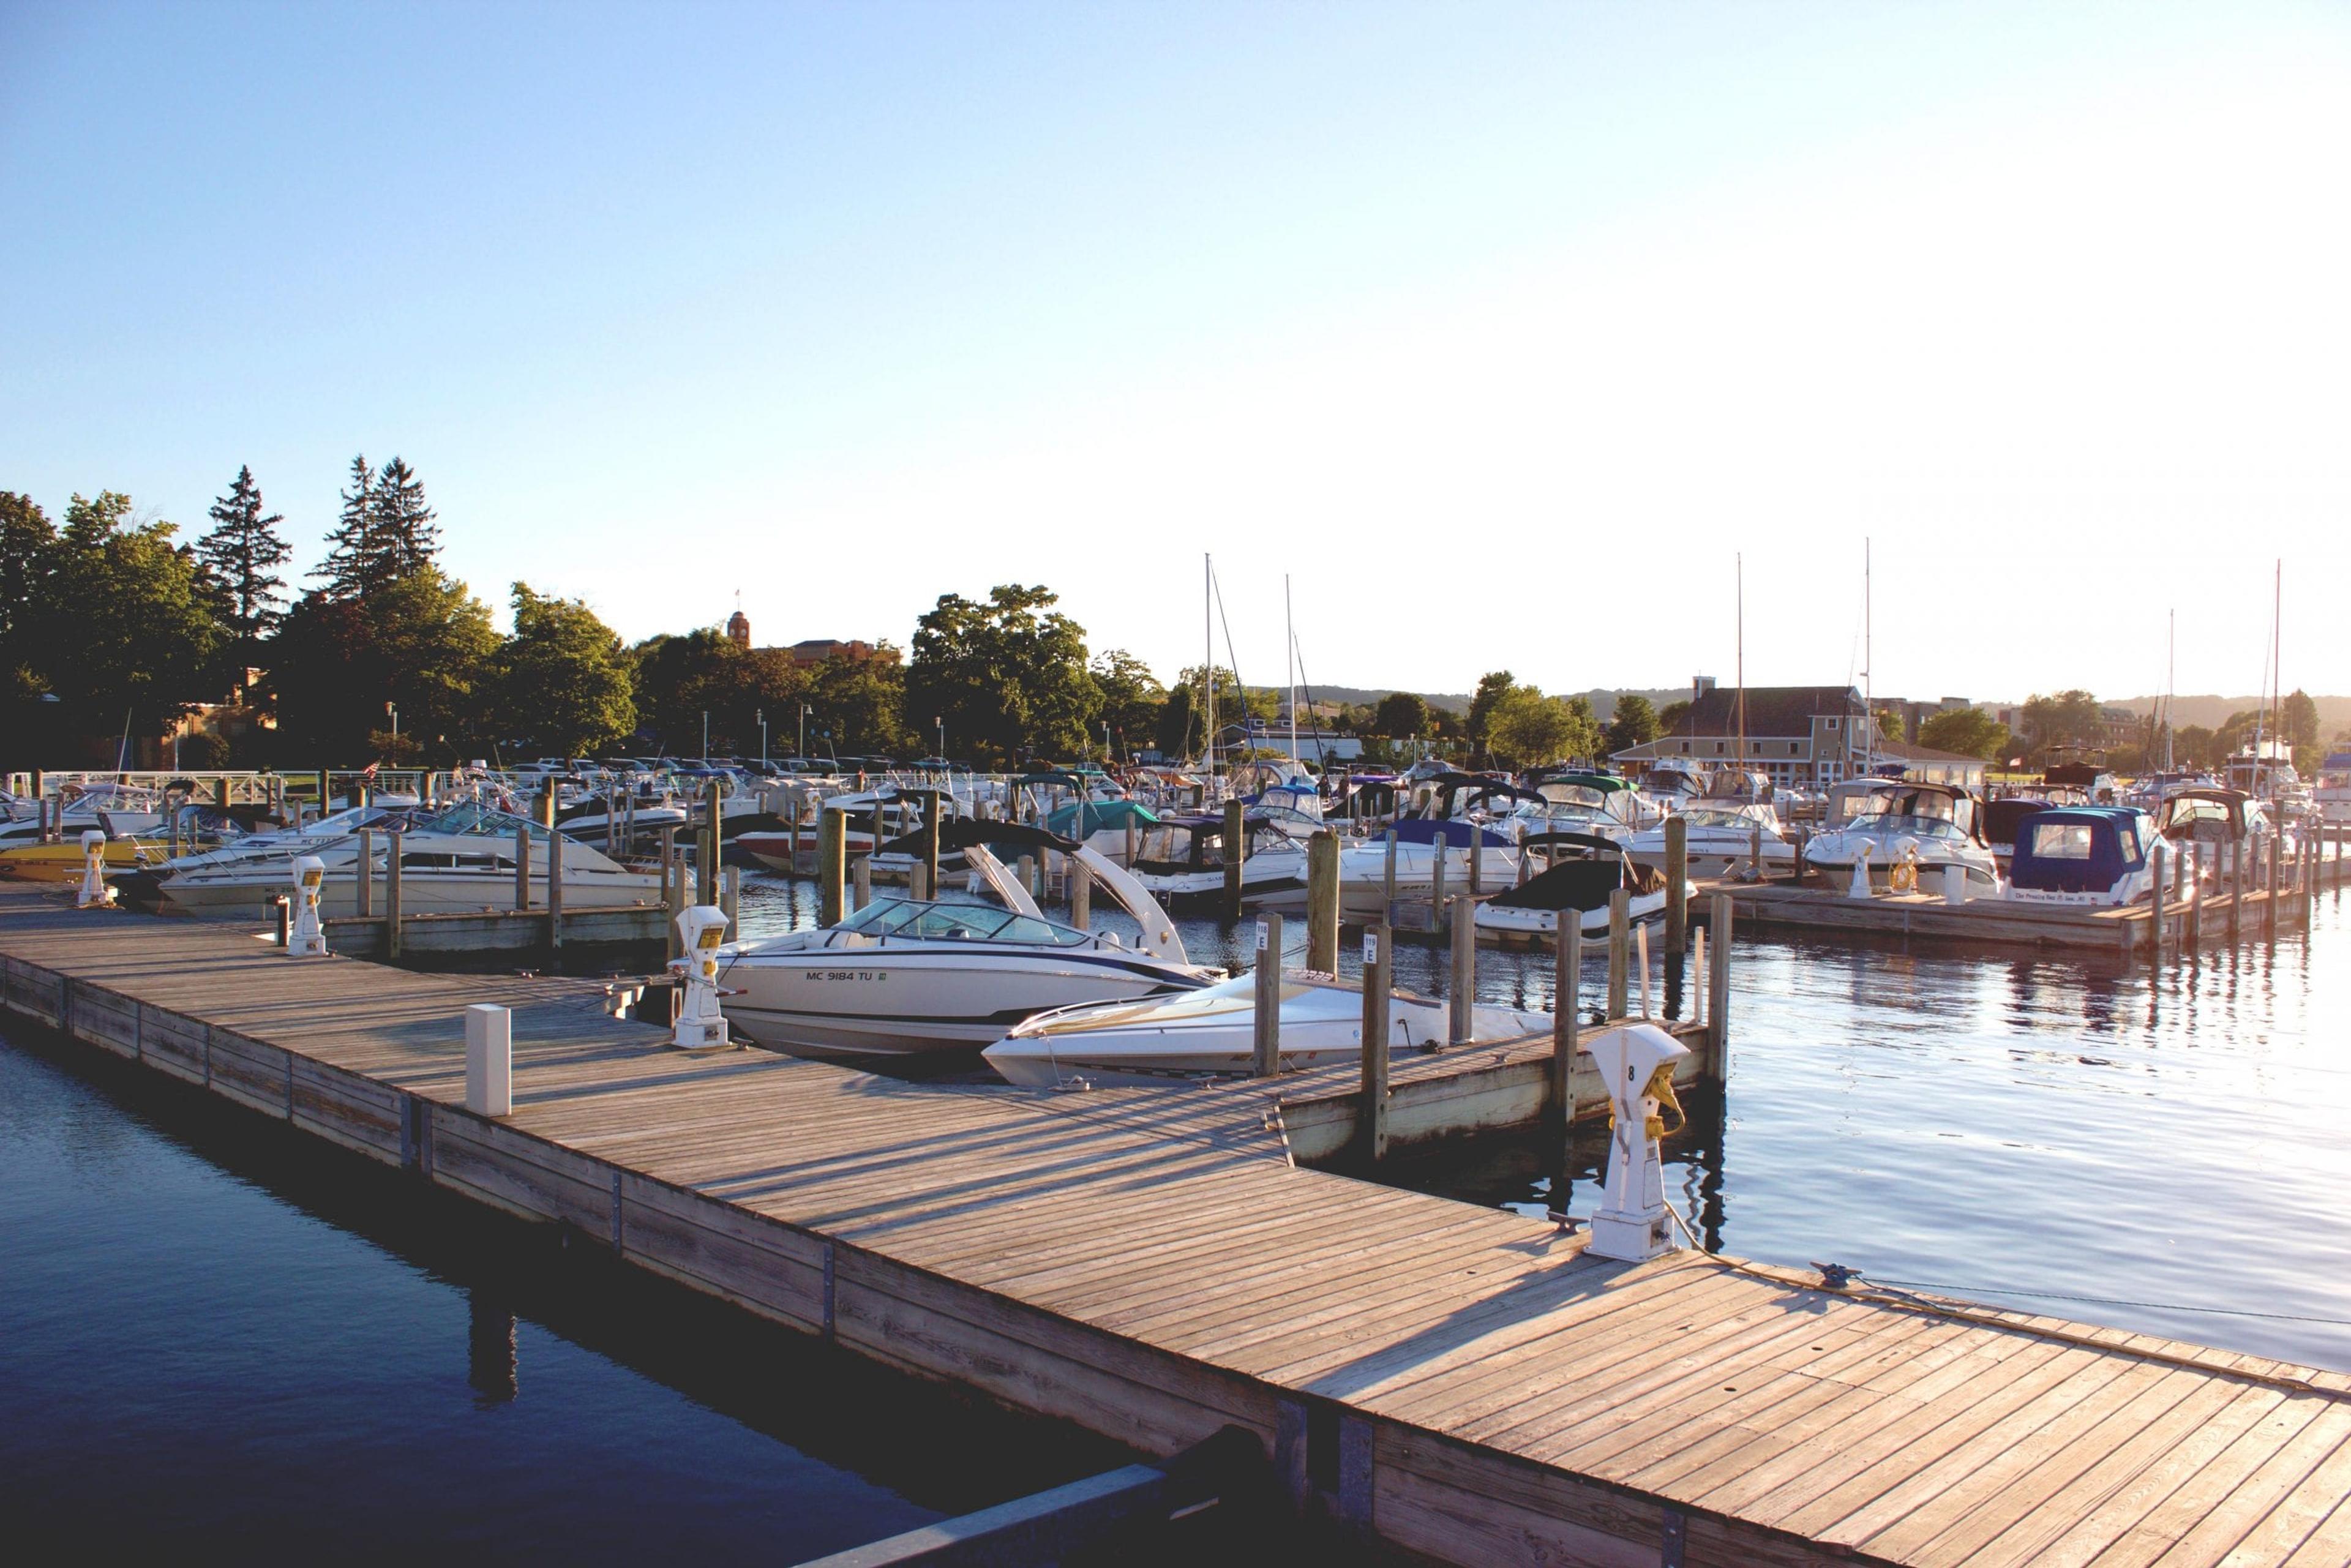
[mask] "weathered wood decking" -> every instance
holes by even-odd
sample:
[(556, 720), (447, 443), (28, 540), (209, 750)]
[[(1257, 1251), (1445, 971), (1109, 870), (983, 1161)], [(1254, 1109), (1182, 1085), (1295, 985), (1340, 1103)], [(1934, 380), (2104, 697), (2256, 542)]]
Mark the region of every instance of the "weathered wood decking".
[[(2351, 1560), (2351, 1377), (2126, 1333), (1976, 1309), (1963, 1317), (1813, 1289), (1799, 1276), (1685, 1255), (1635, 1268), (1590, 1259), (1547, 1224), (1290, 1166), (1257, 1098), (1134, 1090), (1058, 1095), (911, 1084), (748, 1051), (693, 1059), (662, 1049), (656, 1030), (604, 1018), (597, 988), (580, 982), (415, 974), (345, 959), (300, 961), (218, 927), (69, 910), (57, 895), (0, 890), (6, 1004), (87, 1040), (506, 1209), (572, 1225), (638, 1263), (885, 1361), (1168, 1453), (1235, 1421), (1262, 1435), (1295, 1497), (1395, 1542), (1449, 1561), (1516, 1563), (2326, 1563)], [(482, 999), (516, 1007), (515, 1115), (495, 1123), (464, 1112), (462, 1007)]]

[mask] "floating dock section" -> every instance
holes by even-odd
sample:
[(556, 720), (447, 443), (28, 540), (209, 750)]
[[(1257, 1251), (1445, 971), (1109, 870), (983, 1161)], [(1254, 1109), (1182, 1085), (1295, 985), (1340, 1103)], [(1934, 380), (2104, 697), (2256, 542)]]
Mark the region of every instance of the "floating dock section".
[[(1441, 1562), (1489, 1564), (2344, 1563), (2351, 1553), (2351, 1377), (2165, 1340), (1925, 1298), (1825, 1289), (1814, 1275), (1684, 1253), (1637, 1266), (1598, 1260), (1552, 1224), (1298, 1167), (1243, 1097), (1145, 1090), (1053, 1094), (898, 1082), (749, 1050), (684, 1056), (652, 1028), (607, 1017), (600, 988), (577, 981), (411, 973), (349, 958), (296, 959), (254, 937), (204, 925), (69, 909), (57, 895), (0, 888), (5, 1005), (17, 1015), (501, 1209), (568, 1227), (634, 1263), (881, 1360), (1167, 1456), (1235, 1424), (1256, 1435), (1294, 1507)], [(464, 1009), (479, 1002), (513, 1009), (512, 1114), (465, 1110)]]

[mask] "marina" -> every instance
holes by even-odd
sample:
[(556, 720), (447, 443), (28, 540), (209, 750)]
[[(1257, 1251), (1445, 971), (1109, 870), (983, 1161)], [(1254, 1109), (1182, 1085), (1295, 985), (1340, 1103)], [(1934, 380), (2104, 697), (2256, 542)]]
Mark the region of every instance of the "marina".
[[(629, 1260), (888, 1363), (963, 1382), (1027, 1410), (1069, 1418), (1147, 1452), (1172, 1453), (1234, 1423), (1257, 1432), (1294, 1503), (1407, 1549), (1458, 1562), (1641, 1554), (1641, 1561), (2039, 1561), (2060, 1547), (2089, 1558), (2180, 1517), (2176, 1543), (2244, 1561), (2329, 1560), (2351, 1419), (2343, 1375), (1911, 1292), (1825, 1288), (1819, 1274), (1681, 1253), (1641, 1266), (1600, 1261), (1555, 1225), (1294, 1167), (1256, 1114), (1170, 1114), (1159, 1090), (1050, 1095), (896, 1081), (759, 1052), (675, 1053), (661, 1031), (608, 1018), (600, 989), (580, 982), (409, 974), (347, 959), (294, 961), (246, 934), (67, 907), (59, 896), (8, 890), (1, 935), (12, 1010), (496, 1207), (566, 1226)], [(467, 1112), (462, 1009), (486, 999), (514, 1009), (513, 1113)]]

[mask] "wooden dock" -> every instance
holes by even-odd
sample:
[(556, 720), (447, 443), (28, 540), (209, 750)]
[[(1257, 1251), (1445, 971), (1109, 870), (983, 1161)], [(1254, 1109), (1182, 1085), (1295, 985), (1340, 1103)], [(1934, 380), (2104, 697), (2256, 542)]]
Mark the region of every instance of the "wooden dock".
[[(1054, 1094), (900, 1082), (747, 1050), (694, 1058), (666, 1050), (657, 1030), (606, 1017), (600, 989), (580, 981), (410, 973), (351, 959), (294, 960), (254, 937), (211, 925), (73, 910), (53, 894), (0, 888), (5, 1005), (80, 1040), (515, 1214), (565, 1224), (637, 1264), (901, 1367), (1170, 1455), (1232, 1422), (1259, 1435), (1296, 1506), (1441, 1562), (1541, 1564), (2344, 1563), (2351, 1554), (2351, 1377), (2126, 1333), (1911, 1296), (1823, 1290), (1810, 1274), (1682, 1254), (1636, 1267), (1594, 1260), (1551, 1224), (1294, 1166), (1242, 1096), (1144, 1090)], [(514, 1114), (493, 1121), (463, 1109), (463, 1007), (482, 1000), (515, 1008)]]

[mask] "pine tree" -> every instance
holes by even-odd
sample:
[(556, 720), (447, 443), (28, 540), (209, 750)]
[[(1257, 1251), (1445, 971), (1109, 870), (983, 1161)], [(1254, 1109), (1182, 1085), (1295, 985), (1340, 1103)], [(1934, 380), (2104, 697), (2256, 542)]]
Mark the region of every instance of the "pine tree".
[(363, 598), (370, 588), (379, 585), (371, 571), (375, 558), (373, 507), (377, 478), (361, 454), (352, 459), (350, 487), (340, 494), (341, 508), (337, 525), (328, 533), (329, 553), (322, 565), (308, 575), (327, 580), (321, 592), (327, 599), (352, 601)]
[(258, 643), (282, 622), (285, 580), (272, 570), (285, 562), (290, 549), (277, 531), (283, 517), (263, 512), (263, 497), (247, 467), (242, 465), (229, 493), (214, 501), (208, 513), (216, 526), (196, 542), (196, 555), (222, 601), (222, 618), (230, 635), (235, 665), (240, 671), (256, 663)]
[(397, 455), (377, 474), (371, 509), (375, 542), (390, 576), (403, 576), (436, 562), (440, 543), (434, 510), (426, 504), (423, 483)]

